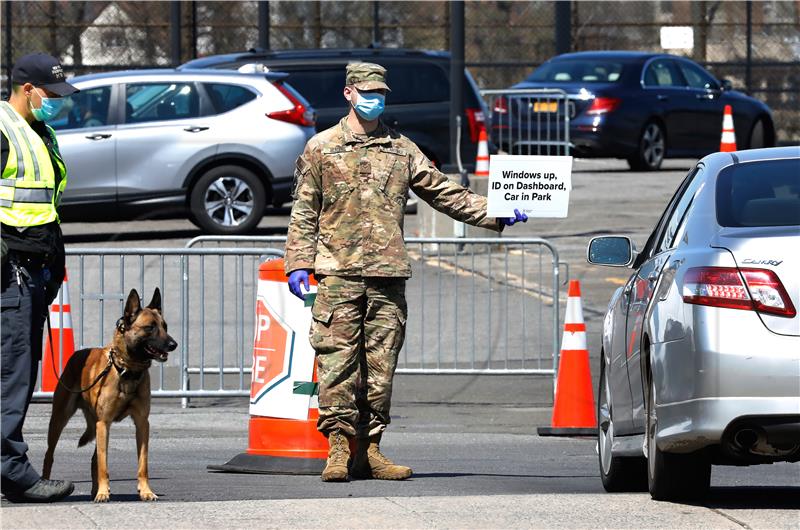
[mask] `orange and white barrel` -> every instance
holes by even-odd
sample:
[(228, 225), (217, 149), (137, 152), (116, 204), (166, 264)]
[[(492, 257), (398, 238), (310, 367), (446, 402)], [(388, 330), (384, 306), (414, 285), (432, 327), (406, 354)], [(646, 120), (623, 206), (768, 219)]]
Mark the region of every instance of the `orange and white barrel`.
[(247, 450), (221, 466), (209, 466), (210, 469), (237, 472), (284, 474), (319, 474), (323, 469), (328, 450), (328, 441), (316, 428), (319, 410), (315, 355), (308, 338), (311, 321), (311, 309), (317, 288), (316, 280), (310, 276), (310, 290), (304, 302), (290, 293), (282, 258), (261, 263), (257, 291), (249, 415), (249, 438)]

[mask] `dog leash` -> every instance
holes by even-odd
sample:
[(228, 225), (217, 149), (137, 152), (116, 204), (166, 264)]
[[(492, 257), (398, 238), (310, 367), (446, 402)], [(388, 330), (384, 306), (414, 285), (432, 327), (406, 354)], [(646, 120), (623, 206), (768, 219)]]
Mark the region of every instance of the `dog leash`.
[(53, 373), (61, 387), (71, 393), (80, 394), (89, 390), (95, 386), (98, 382), (108, 374), (112, 366), (112, 356), (109, 355), (108, 365), (101, 371), (92, 383), (88, 387), (77, 390), (73, 390), (69, 388), (62, 382), (60, 377), (55, 368), (54, 350), (49, 310), (49, 308), (46, 317), (49, 338), (51, 362)]

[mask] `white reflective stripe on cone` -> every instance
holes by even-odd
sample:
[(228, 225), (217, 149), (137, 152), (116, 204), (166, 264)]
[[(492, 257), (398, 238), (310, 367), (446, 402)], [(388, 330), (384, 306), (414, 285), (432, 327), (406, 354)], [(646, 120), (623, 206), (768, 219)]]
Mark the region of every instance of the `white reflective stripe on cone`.
[(586, 332), (563, 332), (561, 350), (587, 350)]

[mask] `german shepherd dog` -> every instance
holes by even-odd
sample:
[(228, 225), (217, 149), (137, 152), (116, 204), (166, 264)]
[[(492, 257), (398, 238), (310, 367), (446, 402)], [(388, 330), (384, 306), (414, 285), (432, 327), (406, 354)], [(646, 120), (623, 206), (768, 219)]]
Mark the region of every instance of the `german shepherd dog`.
[(167, 325), (162, 315), (160, 290), (156, 288), (148, 306), (143, 308), (136, 289), (130, 291), (123, 315), (118, 321), (111, 343), (102, 348), (83, 349), (73, 354), (63, 372), (54, 393), (52, 412), (48, 433), (48, 445), (43, 466), (43, 478), (49, 478), (53, 462), (53, 455), (62, 431), (78, 408), (83, 412), (88, 426), (78, 442), (79, 448), (96, 438), (96, 446), (92, 461), (92, 494), (95, 502), (108, 502), (110, 491), (107, 458), (110, 424), (130, 416), (135, 424), (138, 459), (138, 491), (141, 501), (154, 501), (158, 499), (149, 486), (148, 471), (149, 414), (151, 402), (149, 368), (153, 360), (163, 363), (178, 345), (167, 332)]

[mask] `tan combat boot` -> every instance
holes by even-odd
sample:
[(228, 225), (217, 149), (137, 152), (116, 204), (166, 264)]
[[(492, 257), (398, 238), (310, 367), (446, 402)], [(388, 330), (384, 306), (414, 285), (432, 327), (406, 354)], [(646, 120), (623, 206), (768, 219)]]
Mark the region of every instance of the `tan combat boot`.
[(349, 442), (346, 436), (339, 431), (334, 431), (328, 435), (329, 447), (329, 451), (326, 466), (321, 475), (322, 482), (345, 482), (349, 480), (348, 475), (348, 462), (350, 455)]
[(401, 480), (409, 478), (412, 474), (411, 468), (394, 464), (391, 460), (381, 453), (379, 447), (381, 435), (379, 434), (366, 439), (358, 439), (356, 453), (351, 466), (351, 474), (354, 478), (367, 479), (371, 478), (385, 480)]

